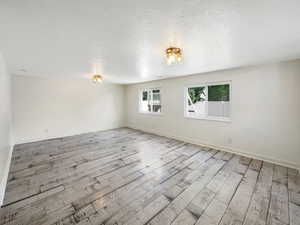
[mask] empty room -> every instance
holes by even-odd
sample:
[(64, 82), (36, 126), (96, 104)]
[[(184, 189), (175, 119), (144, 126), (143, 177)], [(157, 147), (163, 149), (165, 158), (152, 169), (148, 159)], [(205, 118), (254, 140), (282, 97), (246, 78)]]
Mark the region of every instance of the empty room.
[(0, 225), (300, 225), (300, 0), (254, 0), (250, 1), (232, 0), (59, 0), (0, 0)]

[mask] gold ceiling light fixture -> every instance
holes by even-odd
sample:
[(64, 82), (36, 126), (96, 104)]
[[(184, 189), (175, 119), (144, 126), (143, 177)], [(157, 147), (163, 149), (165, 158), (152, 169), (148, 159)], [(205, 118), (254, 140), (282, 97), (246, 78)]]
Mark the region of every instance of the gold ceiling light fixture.
[(178, 64), (178, 63), (182, 62), (182, 50), (179, 48), (175, 47), (171, 47), (167, 49), (166, 50), (166, 55), (167, 63), (170, 65), (174, 64)]
[(93, 77), (93, 82), (96, 83), (102, 83), (103, 81), (103, 76), (98, 74), (95, 74)]

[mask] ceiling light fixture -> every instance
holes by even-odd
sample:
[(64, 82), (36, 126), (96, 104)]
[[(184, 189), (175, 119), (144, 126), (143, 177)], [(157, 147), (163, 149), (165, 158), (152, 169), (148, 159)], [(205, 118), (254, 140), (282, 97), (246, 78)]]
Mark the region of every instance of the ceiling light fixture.
[(180, 48), (173, 47), (169, 47), (171, 48), (166, 49), (166, 56), (167, 62), (169, 65), (173, 64), (177, 64), (181, 62), (182, 62), (182, 52)]
[(96, 73), (93, 77), (94, 84), (95, 83), (102, 83), (103, 79), (103, 77), (101, 75), (97, 74)]

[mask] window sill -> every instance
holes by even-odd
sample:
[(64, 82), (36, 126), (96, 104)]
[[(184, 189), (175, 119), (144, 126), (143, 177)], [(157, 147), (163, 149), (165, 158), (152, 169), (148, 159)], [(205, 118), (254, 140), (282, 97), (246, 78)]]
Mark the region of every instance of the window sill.
[(161, 116), (164, 114), (160, 112), (160, 113), (147, 112), (143, 112), (141, 111), (138, 113), (148, 115)]
[(184, 116), (184, 118), (189, 119), (204, 120), (214, 121), (221, 122), (231, 123), (231, 119), (230, 118), (216, 117), (196, 117), (188, 116)]

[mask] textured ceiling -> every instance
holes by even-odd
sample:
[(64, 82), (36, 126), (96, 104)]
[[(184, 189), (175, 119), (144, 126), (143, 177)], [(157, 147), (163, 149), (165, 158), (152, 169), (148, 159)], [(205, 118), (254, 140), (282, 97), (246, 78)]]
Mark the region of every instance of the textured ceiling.
[[(249, 1), (233, 0), (115, 0), (0, 0), (0, 51), (4, 53), (10, 73), (26, 75), (72, 78), (90, 77), (97, 67), (97, 72), (103, 74), (106, 80), (121, 83), (128, 83), (145, 81), (181, 75), (185, 75), (236, 67), (292, 59), (300, 57), (300, 0), (253, 0)], [(167, 66), (164, 57), (164, 50), (170, 46), (182, 47), (185, 61), (179, 65)]]

